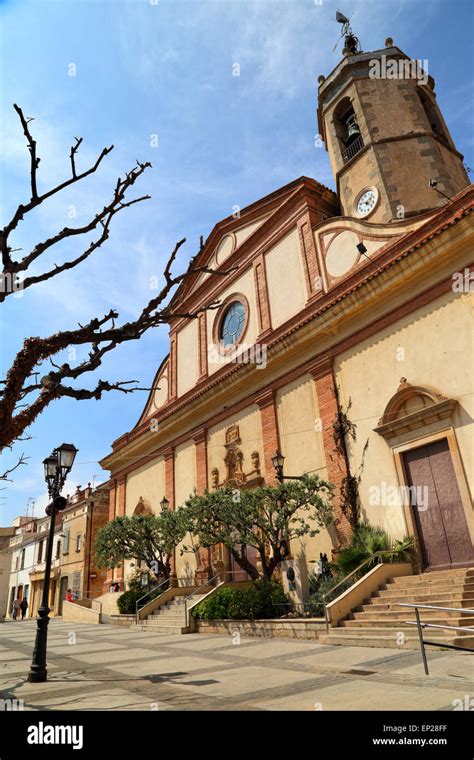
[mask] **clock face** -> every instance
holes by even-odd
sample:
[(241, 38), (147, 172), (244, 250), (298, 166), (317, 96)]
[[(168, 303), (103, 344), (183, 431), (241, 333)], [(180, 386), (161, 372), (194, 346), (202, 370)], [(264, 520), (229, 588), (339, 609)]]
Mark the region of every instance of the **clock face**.
[(362, 217), (366, 216), (372, 212), (376, 205), (378, 198), (378, 193), (376, 189), (367, 189), (360, 195), (357, 201), (356, 208), (357, 214)]

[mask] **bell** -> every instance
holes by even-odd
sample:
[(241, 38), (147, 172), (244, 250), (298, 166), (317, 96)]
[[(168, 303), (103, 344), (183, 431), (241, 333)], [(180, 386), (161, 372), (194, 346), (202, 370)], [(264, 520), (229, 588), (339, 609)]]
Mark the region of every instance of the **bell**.
[(360, 135), (360, 130), (358, 124), (356, 120), (355, 114), (352, 114), (349, 118), (346, 123), (347, 135), (347, 141), (352, 140)]

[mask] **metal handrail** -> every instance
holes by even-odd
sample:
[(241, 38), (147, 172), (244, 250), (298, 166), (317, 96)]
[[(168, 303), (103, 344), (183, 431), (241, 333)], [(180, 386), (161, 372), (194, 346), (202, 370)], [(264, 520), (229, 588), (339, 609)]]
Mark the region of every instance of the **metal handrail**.
[[(418, 630), (418, 634), (425, 675), (429, 675), (425, 646), (426, 644), (438, 646), (440, 642), (434, 642), (428, 641), (423, 638), (423, 628), (432, 628), (436, 629), (460, 631), (465, 632), (474, 632), (474, 628), (463, 626), (451, 626), (426, 622), (422, 623), (420, 617), (419, 609), (426, 609), (457, 612), (465, 612), (474, 614), (474, 610), (468, 608), (448, 607), (410, 603), (398, 603), (398, 606), (409, 607), (414, 608), (415, 611), (416, 621), (403, 621), (408, 625), (416, 625)], [(474, 650), (467, 647), (463, 647), (453, 644), (447, 644), (443, 642), (443, 647), (460, 651), (465, 651), (474, 653)]]
[(344, 149), (343, 153), (343, 157), (344, 163), (346, 163), (361, 151), (364, 146), (363, 138), (359, 135), (348, 147)]
[[(189, 624), (188, 607), (188, 603), (192, 596), (193, 596), (201, 589), (206, 586), (210, 585), (218, 578), (224, 573), (220, 572), (215, 575), (205, 582), (201, 583), (199, 586), (194, 589), (192, 593), (186, 596), (184, 601), (185, 613), (185, 625), (188, 626)], [(221, 581), (221, 583), (217, 583), (216, 588), (224, 582), (225, 581)]]
[(170, 578), (165, 578), (161, 583), (151, 589), (144, 595), (137, 600), (135, 604), (136, 610), (135, 615), (137, 624), (139, 621), (139, 609), (141, 609), (146, 605), (140, 605), (140, 608), (138, 607), (139, 603), (166, 584), (170, 582)]
[(474, 615), (474, 609), (453, 607), (445, 607), (434, 605), (430, 605), (410, 603), (398, 603), (398, 606), (411, 607), (422, 609), (426, 609), (448, 611), (454, 611), (465, 612), (470, 613)]
[[(326, 624), (326, 632), (329, 632), (329, 618), (327, 608), (327, 603), (326, 598), (341, 586), (346, 583), (348, 579), (349, 579), (359, 572), (364, 566), (374, 562), (374, 558), (370, 557), (362, 562), (359, 566), (346, 576), (334, 586), (322, 595), (323, 604), (324, 610), (324, 616)], [(377, 564), (383, 564), (382, 556), (378, 554), (377, 559)]]
[(185, 625), (188, 626), (189, 624), (189, 618), (188, 611), (189, 605), (188, 603), (192, 596), (199, 592), (199, 590), (206, 586), (212, 585), (215, 580), (224, 576), (224, 577), (220, 582), (216, 584), (215, 588), (217, 588), (225, 582), (225, 576), (229, 575), (233, 575), (239, 572), (246, 573), (242, 570), (240, 571), (221, 571), (216, 574), (208, 580), (204, 582), (194, 589), (192, 593), (185, 597)]

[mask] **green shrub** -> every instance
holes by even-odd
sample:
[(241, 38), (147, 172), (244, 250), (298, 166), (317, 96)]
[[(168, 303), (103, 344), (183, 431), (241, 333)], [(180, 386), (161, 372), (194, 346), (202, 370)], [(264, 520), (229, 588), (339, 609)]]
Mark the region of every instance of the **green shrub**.
[(275, 617), (276, 605), (287, 605), (290, 601), (277, 581), (258, 580), (253, 582), (246, 588), (227, 587), (218, 590), (207, 599), (202, 601), (194, 608), (192, 613), (194, 617), (205, 620), (240, 619), (262, 619)]
[(330, 591), (339, 583), (343, 580), (346, 574), (342, 572), (332, 569), (333, 574), (329, 577), (324, 578), (320, 575), (314, 574), (310, 581), (310, 594), (308, 611), (314, 616), (321, 617), (324, 615), (324, 594)]
[(375, 565), (380, 559), (384, 562), (414, 562), (414, 550), (416, 542), (413, 537), (407, 536), (400, 540), (393, 540), (384, 529), (379, 526), (372, 526), (367, 521), (355, 528), (351, 536), (350, 544), (341, 551), (335, 561), (342, 572), (347, 574), (354, 570), (364, 561), (371, 560), (370, 564)]
[(144, 593), (142, 589), (138, 590), (130, 590), (126, 591), (120, 595), (117, 599), (117, 606), (120, 614), (135, 614), (136, 610), (136, 602), (142, 597)]

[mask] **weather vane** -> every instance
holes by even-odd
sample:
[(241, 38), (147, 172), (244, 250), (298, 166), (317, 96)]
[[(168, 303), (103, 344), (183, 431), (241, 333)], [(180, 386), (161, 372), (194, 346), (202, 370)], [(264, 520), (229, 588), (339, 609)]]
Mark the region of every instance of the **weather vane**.
[(357, 37), (353, 33), (350, 24), (350, 20), (344, 14), (337, 10), (336, 15), (336, 21), (342, 25), (342, 30), (341, 35), (333, 49), (333, 53), (337, 46), (340, 40), (343, 36), (345, 39), (344, 52), (354, 55), (361, 52), (360, 43)]

